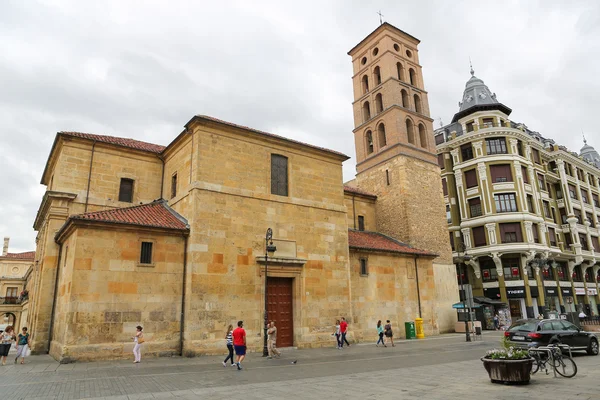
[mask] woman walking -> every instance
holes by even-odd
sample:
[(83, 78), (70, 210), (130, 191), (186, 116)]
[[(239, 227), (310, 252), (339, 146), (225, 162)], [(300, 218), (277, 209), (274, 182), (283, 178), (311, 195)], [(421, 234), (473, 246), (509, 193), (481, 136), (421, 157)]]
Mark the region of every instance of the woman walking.
[(6, 365), (6, 360), (12, 343), (15, 339), (14, 331), (13, 327), (9, 325), (5, 328), (4, 332), (0, 336), (0, 357), (2, 361), (2, 365)]
[(141, 361), (141, 346), (144, 341), (145, 341), (143, 337), (143, 330), (142, 326), (137, 326), (136, 329), (137, 330), (135, 335), (133, 338), (135, 344), (133, 349), (134, 359), (134, 363), (140, 363)]
[(382, 321), (380, 320), (378, 320), (376, 329), (377, 329), (378, 336), (379, 338), (376, 344), (377, 348), (380, 342), (384, 347), (388, 347), (385, 344), (383, 337), (384, 337), (384, 329), (382, 325)]
[(236, 366), (234, 359), (233, 337), (232, 335), (233, 333), (233, 325), (230, 324), (227, 329), (227, 332), (225, 337), (226, 341), (226, 343), (229, 353), (228, 355), (223, 362), (223, 366), (226, 367), (227, 365), (227, 361), (229, 360), (231, 361), (231, 365), (232, 367)]
[(341, 344), (341, 340), (340, 324), (340, 320), (336, 320), (336, 324), (334, 333), (332, 334), (336, 337), (337, 349), (340, 350), (342, 349)]
[(27, 354), (29, 347), (29, 334), (26, 327), (22, 327), (22, 333), (18, 334), (17, 349), (17, 353), (14, 362), (16, 364), (20, 356), (21, 358), (21, 364), (24, 364), (25, 358)]
[(390, 320), (387, 320), (384, 328), (385, 336), (388, 337), (391, 342), (393, 348), (395, 346), (393, 342), (393, 332)]

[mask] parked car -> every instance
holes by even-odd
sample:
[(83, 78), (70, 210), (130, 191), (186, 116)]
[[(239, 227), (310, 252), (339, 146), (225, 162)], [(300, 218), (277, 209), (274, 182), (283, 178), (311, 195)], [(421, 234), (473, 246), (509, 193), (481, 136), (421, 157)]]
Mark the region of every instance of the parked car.
[(572, 351), (586, 351), (591, 355), (599, 355), (599, 344), (598, 339), (594, 333), (584, 331), (573, 324), (565, 320), (553, 319), (525, 319), (516, 321), (504, 334), (509, 339), (510, 343), (516, 347), (543, 346), (550, 344), (565, 344), (571, 346)]

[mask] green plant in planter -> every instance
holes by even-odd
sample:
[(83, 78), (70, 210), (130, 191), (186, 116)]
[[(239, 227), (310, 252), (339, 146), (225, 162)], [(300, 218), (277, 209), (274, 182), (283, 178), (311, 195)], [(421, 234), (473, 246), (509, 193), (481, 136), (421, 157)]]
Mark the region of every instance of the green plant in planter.
[(510, 345), (507, 337), (503, 337), (501, 341), (502, 347), (499, 349), (494, 349), (486, 351), (485, 359), (502, 360), (522, 360), (530, 358), (528, 351), (525, 349), (516, 348)]

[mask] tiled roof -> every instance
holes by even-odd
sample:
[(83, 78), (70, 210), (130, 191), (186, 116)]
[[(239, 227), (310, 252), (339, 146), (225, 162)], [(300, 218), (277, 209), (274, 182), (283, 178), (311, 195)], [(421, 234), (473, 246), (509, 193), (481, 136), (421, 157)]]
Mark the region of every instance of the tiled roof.
[(35, 251), (27, 251), (29, 252), (13, 253), (8, 253), (4, 256), (0, 256), (0, 259), (22, 260), (26, 260), (33, 261), (35, 257)]
[(215, 118), (210, 116), (202, 115), (197, 115), (193, 118), (198, 118), (207, 120), (227, 125), (233, 127), (242, 129), (254, 132), (259, 134), (264, 135), (294, 143), (299, 144), (323, 151), (335, 154), (339, 156), (345, 157), (345, 159), (349, 159), (349, 157), (343, 153), (321, 147), (298, 141), (274, 134), (262, 131), (245, 126), (229, 122)]
[(88, 221), (95, 221), (99, 222), (130, 225), (188, 231), (189, 227), (186, 220), (169, 207), (164, 200), (158, 200), (151, 203), (137, 206), (88, 213), (71, 216), (69, 220)]
[(349, 230), (349, 248), (380, 251), (408, 254), (436, 257), (437, 254), (423, 250), (417, 249), (377, 232)]
[(134, 149), (154, 153), (160, 153), (166, 148), (164, 146), (145, 142), (133, 139), (87, 133), (75, 132), (64, 132), (58, 132), (63, 135), (77, 137), (120, 146)]
[(372, 197), (376, 198), (377, 197), (376, 195), (363, 190), (355, 187), (344, 185), (344, 191), (350, 193), (358, 194), (360, 195)]

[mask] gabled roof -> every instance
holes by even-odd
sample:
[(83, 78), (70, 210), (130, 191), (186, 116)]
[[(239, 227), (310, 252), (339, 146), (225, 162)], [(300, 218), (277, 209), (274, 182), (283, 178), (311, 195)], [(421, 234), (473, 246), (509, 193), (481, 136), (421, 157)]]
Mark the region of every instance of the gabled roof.
[(187, 220), (167, 205), (166, 200), (160, 199), (148, 204), (124, 208), (120, 208), (71, 216), (56, 234), (55, 238), (59, 238), (71, 224), (79, 222), (96, 223), (105, 223), (119, 225), (124, 225), (153, 228), (181, 231), (183, 233), (189, 232), (189, 227)]
[(361, 231), (349, 229), (349, 247), (356, 249), (378, 251), (416, 255), (430, 257), (437, 257), (437, 254), (423, 250), (414, 248), (407, 244), (405, 244), (381, 233), (368, 231)]
[(68, 132), (62, 131), (57, 133), (60, 135), (69, 136), (92, 140), (114, 145), (158, 154), (162, 152), (165, 148), (165, 146), (155, 144), (141, 141), (129, 138), (125, 138), (112, 136), (94, 134), (78, 132)]
[(29, 261), (33, 261), (35, 258), (35, 251), (27, 251), (29, 252), (13, 253), (8, 253), (4, 256), (0, 256), (0, 259), (21, 260)]
[(346, 155), (340, 152), (317, 146), (291, 139), (278, 135), (271, 133), (259, 130), (245, 126), (222, 120), (210, 116), (202, 115), (196, 115), (185, 125), (186, 129), (193, 121), (198, 119), (203, 120), (209, 121), (248, 131), (269, 137), (278, 139), (308, 147), (338, 156), (346, 160), (350, 158)]
[(344, 192), (349, 193), (355, 194), (368, 197), (377, 198), (377, 195), (370, 193), (359, 188), (354, 187), (352, 186), (344, 185)]

